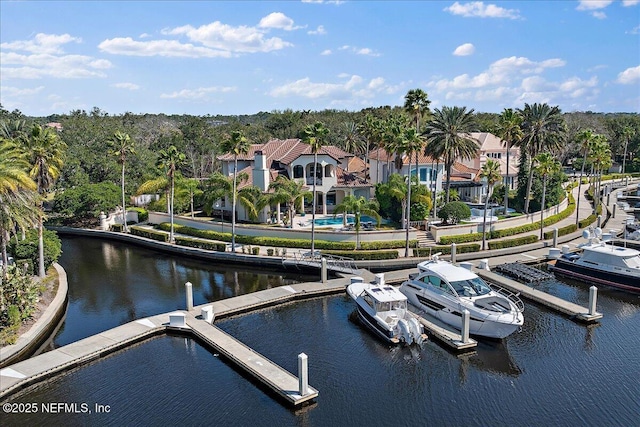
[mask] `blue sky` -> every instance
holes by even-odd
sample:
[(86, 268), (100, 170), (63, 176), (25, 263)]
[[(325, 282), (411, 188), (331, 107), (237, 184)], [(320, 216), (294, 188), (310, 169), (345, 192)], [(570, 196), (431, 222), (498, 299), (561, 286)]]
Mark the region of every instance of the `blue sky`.
[(110, 113), (225, 114), (251, 114), (261, 111), (292, 109), (320, 110), (326, 108), (357, 110), (368, 106), (401, 105), (408, 89), (421, 88), (428, 93), (434, 107), (461, 105), (482, 112), (496, 112), (538, 101), (560, 106), (563, 111), (640, 112), (640, 0), (471, 2), (461, 1), (196, 1), (4, 1), (0, 1), (0, 101), (7, 110), (17, 108), (29, 115), (39, 116), (97, 107)]

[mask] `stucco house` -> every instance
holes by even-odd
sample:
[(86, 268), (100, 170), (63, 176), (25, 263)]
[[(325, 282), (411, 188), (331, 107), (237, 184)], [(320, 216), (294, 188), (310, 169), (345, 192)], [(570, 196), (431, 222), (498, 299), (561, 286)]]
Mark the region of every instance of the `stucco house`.
[(397, 169), (395, 163), (396, 155), (393, 153), (387, 153), (384, 148), (379, 148), (374, 150), (369, 153), (369, 175), (373, 182), (378, 183), (386, 182), (389, 175), (396, 173), (406, 176), (410, 169), (412, 176), (418, 175), (420, 183), (425, 185), (433, 192), (435, 189), (436, 194), (442, 190), (442, 183), (444, 175), (444, 165), (438, 162), (434, 159), (421, 153), (418, 156), (418, 168), (416, 173), (415, 155), (412, 155), (410, 160), (406, 154), (402, 156), (402, 166), (400, 170)]
[[(369, 197), (372, 185), (366, 182), (366, 165), (352, 154), (334, 146), (323, 146), (317, 154), (317, 167), (314, 179), (314, 156), (309, 145), (298, 139), (273, 139), (264, 144), (253, 144), (246, 155), (238, 156), (238, 173), (245, 173), (250, 177), (243, 185), (255, 185), (265, 192), (269, 191), (269, 185), (280, 175), (303, 182), (310, 192), (316, 179), (317, 213), (327, 214), (332, 213), (336, 206), (348, 195)], [(222, 163), (222, 174), (233, 176), (234, 159), (232, 154), (225, 154), (217, 157)], [(248, 217), (241, 206), (237, 206), (237, 219), (246, 221)], [(224, 200), (219, 208), (230, 212), (232, 201)], [(266, 208), (260, 213), (259, 220), (266, 222), (268, 209)], [(305, 200), (305, 211), (311, 213), (312, 200)]]

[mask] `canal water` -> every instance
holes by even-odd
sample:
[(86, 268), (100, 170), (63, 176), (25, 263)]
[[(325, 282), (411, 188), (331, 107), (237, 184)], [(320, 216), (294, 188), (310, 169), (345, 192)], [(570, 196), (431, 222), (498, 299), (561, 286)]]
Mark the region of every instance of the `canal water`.
[[(350, 318), (354, 303), (342, 295), (289, 304), (221, 321), (215, 324), (295, 374), (299, 352), (308, 354), (310, 384), (321, 392), (315, 404), (297, 411), (288, 409), (225, 362), (190, 338), (171, 336), (157, 337), (12, 396), (8, 401), (40, 404), (54, 402), (85, 403), (92, 413), (30, 414), (5, 417), (10, 425), (141, 425), (305, 426), (499, 426), (503, 425), (640, 426), (640, 297), (601, 288), (597, 309), (605, 314), (600, 324), (586, 326), (527, 302), (523, 330), (501, 341), (481, 341), (476, 353), (456, 356), (432, 341), (413, 348), (387, 347)], [(210, 278), (208, 271), (220, 268), (170, 258), (135, 247), (111, 244), (114, 258), (132, 262), (119, 262), (117, 277), (130, 283), (129, 300), (121, 303), (122, 291), (114, 296), (103, 289), (91, 304), (79, 302), (77, 316), (68, 315), (65, 330), (76, 329), (75, 323), (101, 323), (93, 327), (104, 330), (101, 321), (112, 311), (125, 319), (132, 306), (136, 316), (142, 316), (149, 299), (171, 300), (169, 311), (182, 303), (182, 284), (187, 276), (201, 292), (197, 298), (226, 297), (229, 288), (251, 289), (252, 285), (236, 284), (234, 273), (229, 273), (218, 286), (196, 284), (195, 277)], [(61, 262), (69, 274), (71, 288), (85, 285), (72, 279), (88, 268), (97, 276), (115, 274), (107, 263), (88, 250), (105, 243), (86, 239), (64, 239), (65, 258)], [(586, 306), (588, 285), (552, 281), (538, 285), (542, 289)], [(138, 292), (176, 279), (175, 291), (156, 296), (148, 291)], [(87, 292), (76, 289), (72, 301)], [(108, 407), (109, 413), (97, 413), (95, 409)], [(168, 266), (174, 261), (177, 267), (175, 273)], [(143, 258), (150, 266), (138, 265)], [(102, 286), (113, 286), (106, 278)], [(85, 311), (89, 320), (82, 320)]]

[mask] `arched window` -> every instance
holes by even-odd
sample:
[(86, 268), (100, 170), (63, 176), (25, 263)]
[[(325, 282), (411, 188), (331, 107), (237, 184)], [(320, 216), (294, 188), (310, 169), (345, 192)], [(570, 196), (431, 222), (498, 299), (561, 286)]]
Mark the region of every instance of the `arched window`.
[(295, 165), (293, 169), (293, 177), (296, 178), (303, 178), (304, 176), (304, 170), (303, 166), (299, 165)]

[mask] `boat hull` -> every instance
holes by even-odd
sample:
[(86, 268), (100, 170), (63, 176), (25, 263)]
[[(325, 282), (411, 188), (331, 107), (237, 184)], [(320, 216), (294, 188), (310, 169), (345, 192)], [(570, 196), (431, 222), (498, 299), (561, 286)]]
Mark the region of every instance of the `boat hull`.
[(598, 269), (592, 268), (559, 258), (552, 267), (553, 272), (558, 274), (572, 278), (576, 278), (589, 284), (596, 283), (636, 293), (640, 293), (640, 278), (621, 274), (610, 271), (603, 271)]
[(375, 335), (382, 340), (389, 344), (398, 344), (399, 340), (395, 337), (393, 331), (385, 328), (381, 325), (361, 306), (357, 303), (357, 309), (356, 311), (361, 322)]

